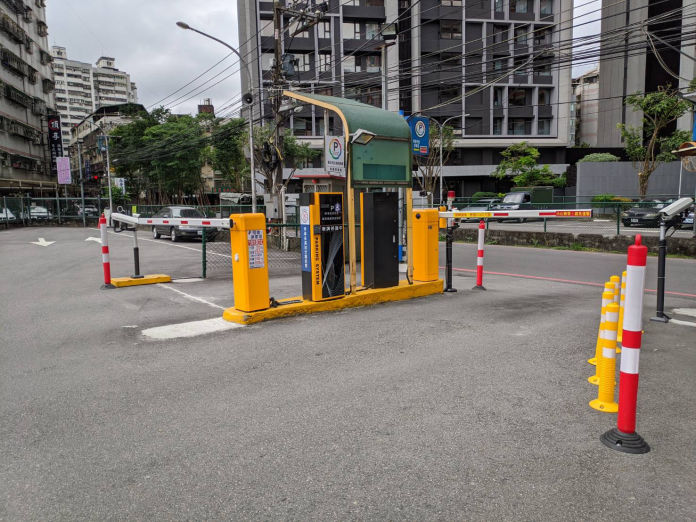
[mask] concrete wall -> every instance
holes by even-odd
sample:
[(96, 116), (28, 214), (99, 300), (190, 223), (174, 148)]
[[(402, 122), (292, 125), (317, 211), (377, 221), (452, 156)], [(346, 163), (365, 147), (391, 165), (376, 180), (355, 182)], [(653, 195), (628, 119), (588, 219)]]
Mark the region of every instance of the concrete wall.
[[(587, 162), (577, 164), (577, 176), (576, 191), (578, 198), (587, 197), (606, 193), (624, 196), (635, 196), (639, 195), (637, 168), (630, 162), (603, 162), (599, 163)], [(651, 175), (648, 188), (648, 196), (667, 195), (676, 195), (678, 190), (680, 162), (676, 161), (665, 164), (661, 164), (655, 172)], [(693, 195), (696, 188), (696, 172), (683, 171), (681, 195)]]

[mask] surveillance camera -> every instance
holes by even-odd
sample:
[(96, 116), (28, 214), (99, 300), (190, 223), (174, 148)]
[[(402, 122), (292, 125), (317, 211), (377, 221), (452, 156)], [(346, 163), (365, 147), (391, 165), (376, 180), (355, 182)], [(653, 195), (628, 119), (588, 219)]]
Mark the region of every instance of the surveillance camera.
[(689, 197), (685, 197), (679, 199), (673, 203), (659, 210), (659, 214), (666, 219), (673, 217), (679, 214), (693, 204), (694, 200)]

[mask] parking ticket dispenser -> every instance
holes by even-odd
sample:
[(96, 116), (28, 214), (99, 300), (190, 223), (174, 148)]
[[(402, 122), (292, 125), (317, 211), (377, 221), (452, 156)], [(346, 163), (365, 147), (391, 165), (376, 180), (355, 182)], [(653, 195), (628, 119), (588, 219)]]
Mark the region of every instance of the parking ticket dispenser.
[(268, 309), (270, 301), (266, 233), (265, 227), (266, 223), (265, 215), (261, 213), (247, 213), (245, 214), (231, 214), (230, 219), (230, 235), (234, 290), (234, 308), (241, 311), (249, 312)]
[(319, 301), (338, 298), (345, 296), (344, 267), (343, 193), (318, 193), (302, 193), (300, 198), (301, 265), (303, 298), (312, 301)]
[(439, 265), (438, 261), (439, 255), (438, 246), (439, 222), (439, 211), (436, 209), (419, 209), (413, 211), (413, 280), (425, 282), (438, 280), (439, 274)]

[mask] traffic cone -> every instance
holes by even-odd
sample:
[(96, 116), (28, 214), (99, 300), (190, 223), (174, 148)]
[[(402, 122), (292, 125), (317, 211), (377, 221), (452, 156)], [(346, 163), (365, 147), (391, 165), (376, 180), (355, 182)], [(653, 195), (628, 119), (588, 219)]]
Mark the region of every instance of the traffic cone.
[(599, 377), (598, 394), (597, 399), (590, 401), (589, 406), (599, 411), (614, 413), (618, 411), (618, 404), (614, 401), (615, 385), (616, 349), (616, 341), (619, 311), (619, 305), (615, 303), (610, 303), (607, 307), (604, 326), (604, 345), (602, 351), (602, 357), (598, 360), (597, 373)]

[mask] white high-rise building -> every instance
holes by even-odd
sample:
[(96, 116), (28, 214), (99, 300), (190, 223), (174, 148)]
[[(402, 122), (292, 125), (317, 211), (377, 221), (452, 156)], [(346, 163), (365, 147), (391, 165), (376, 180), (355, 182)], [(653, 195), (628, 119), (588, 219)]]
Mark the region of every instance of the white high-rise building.
[(88, 115), (100, 107), (125, 103), (137, 103), (137, 90), (128, 73), (118, 70), (115, 66), (115, 59), (111, 57), (101, 57), (97, 60), (96, 65), (68, 59), (65, 47), (53, 46), (52, 49), (54, 78), (56, 83), (56, 107), (61, 116), (63, 143), (66, 148), (70, 142), (71, 136), (70, 129), (79, 123)]

